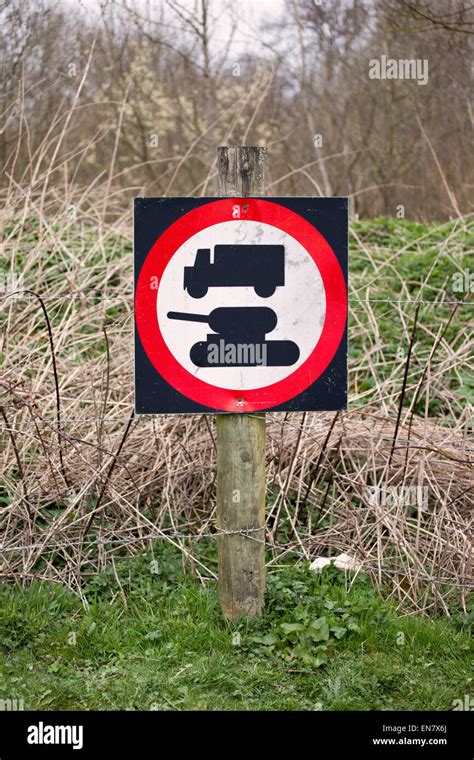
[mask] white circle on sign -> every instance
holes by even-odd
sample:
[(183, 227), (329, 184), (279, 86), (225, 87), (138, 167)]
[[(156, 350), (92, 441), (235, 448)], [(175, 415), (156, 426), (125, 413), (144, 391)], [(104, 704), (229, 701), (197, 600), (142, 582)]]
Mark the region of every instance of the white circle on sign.
[[(207, 227), (189, 238), (170, 259), (159, 284), (156, 304), (158, 321), (164, 341), (175, 359), (190, 373), (201, 380), (217, 387), (238, 390), (262, 388), (285, 379), (303, 364), (315, 348), (323, 328), (326, 310), (326, 298), (322, 278), (312, 257), (300, 242), (287, 233), (266, 223), (250, 220), (232, 220)], [(219, 307), (269, 307), (276, 313), (278, 321), (276, 327), (266, 335), (266, 341), (292, 341), (299, 346), (299, 359), (290, 366), (235, 366), (198, 367), (191, 361), (190, 350), (195, 343), (207, 340), (208, 336), (214, 333), (206, 323), (176, 320), (167, 317), (170, 311), (206, 315)], [(210, 287), (203, 298), (193, 298), (184, 287), (184, 269), (194, 265), (198, 248), (210, 249), (212, 264), (215, 245), (239, 245), (283, 245), (285, 249), (285, 285), (277, 287), (275, 293), (267, 298), (258, 297), (253, 287)]]

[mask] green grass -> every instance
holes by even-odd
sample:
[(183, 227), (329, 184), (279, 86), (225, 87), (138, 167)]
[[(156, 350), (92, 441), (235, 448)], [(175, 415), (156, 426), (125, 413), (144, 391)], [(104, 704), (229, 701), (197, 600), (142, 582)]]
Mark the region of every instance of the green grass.
[[(454, 288), (453, 276), (468, 270), (474, 237), (474, 220), (426, 224), (418, 222), (380, 217), (375, 219), (352, 221), (351, 227), (349, 261), (350, 277), (349, 358), (351, 371), (349, 390), (352, 405), (376, 399), (385, 381), (399, 389), (404, 359), (407, 353), (415, 311), (414, 303), (405, 303), (400, 307), (379, 301), (383, 299), (409, 301), (437, 301), (437, 306), (427, 303), (420, 307), (414, 354), (411, 364), (414, 381), (420, 377), (433, 347), (437, 331), (447, 323), (454, 307), (449, 302), (472, 299), (472, 292), (457, 292)], [(14, 220), (6, 224), (5, 231), (11, 245), (17, 246), (14, 261), (15, 272), (23, 272), (27, 260), (25, 286), (44, 296), (56, 339), (63, 328), (64, 316), (74, 310), (77, 321), (69, 323), (70, 335), (58, 358), (58, 362), (71, 349), (69, 359), (76, 364), (101, 357), (105, 350), (102, 327), (106, 327), (110, 333), (127, 322), (132, 301), (132, 249), (130, 239), (109, 230), (102, 244), (94, 228), (69, 224), (65, 231), (59, 224), (51, 226), (51, 234), (57, 238), (57, 249), (49, 250), (37, 218), (31, 217), (21, 224)], [(474, 387), (471, 375), (462, 366), (449, 369), (431, 384), (432, 394), (428, 404), (429, 413), (452, 422), (451, 417), (462, 413), (462, 403), (474, 401)], [(455, 319), (446, 328), (444, 344), (456, 349), (466, 338), (472, 318), (472, 306), (458, 308)], [(44, 319), (37, 308), (37, 327), (30, 332), (29, 349), (48, 356), (49, 347), (44, 338)], [(78, 297), (72, 304), (70, 297), (70, 280), (88, 296), (87, 308)], [(12, 263), (6, 259), (0, 263), (0, 277), (8, 277)], [(423, 416), (426, 407), (423, 391), (417, 401), (416, 412)], [(433, 368), (446, 357), (443, 346), (435, 358)], [(21, 326), (15, 336), (10, 336), (10, 344), (23, 339)], [(31, 248), (38, 245), (42, 253), (31, 259)], [(103, 303), (104, 294), (112, 302), (105, 308), (93, 308)], [(392, 387), (385, 387), (383, 393), (389, 393)], [(365, 299), (373, 299), (368, 307)], [(76, 261), (82, 262), (79, 272)]]
[[(5, 585), (0, 591), (0, 699), (23, 699), (28, 709), (294, 709), (451, 709), (454, 700), (472, 692), (467, 624), (456, 610), (450, 620), (398, 616), (393, 606), (379, 598), (366, 577), (359, 578), (348, 593), (343, 575), (332, 569), (317, 578), (301, 565), (285, 564), (268, 575), (265, 615), (260, 621), (230, 626), (221, 616), (213, 581), (204, 587), (182, 572), (180, 555), (170, 547), (158, 545), (156, 567), (147, 554), (117, 561), (118, 585), (113, 568), (86, 583), (87, 610), (77, 597), (58, 585), (34, 583), (24, 589)], [(466, 269), (474, 228), (474, 220), (427, 225), (403, 220), (375, 219), (351, 224), (349, 349), (351, 405), (366, 404), (391, 393), (396, 407), (415, 313), (413, 302), (398, 307), (365, 299), (472, 301), (472, 293), (453, 291), (453, 275)], [(101, 358), (106, 350), (101, 326), (106, 325), (114, 354), (121, 346), (112, 341), (128, 322), (132, 295), (131, 240), (109, 233), (100, 244), (95, 228), (55, 230), (57, 246), (35, 248), (42, 235), (38, 220), (28, 219), (23, 228), (7, 225), (6, 232), (18, 246), (13, 268), (20, 273), (28, 260), (25, 286), (44, 295), (53, 329), (60, 377), (70, 371), (70, 365)], [(472, 307), (459, 308), (434, 359), (429, 385), (428, 412), (442, 424), (451, 425), (474, 399), (474, 385), (464, 361), (437, 374), (436, 369), (451, 350), (459, 350), (469, 334)], [(38, 375), (50, 352), (39, 305), (19, 302), (14, 329), (9, 336), (10, 350), (18, 343), (18, 354), (9, 354), (13, 365), (27, 353)], [(421, 306), (409, 378), (413, 387), (422, 376), (439, 332), (448, 323), (453, 305)], [(71, 282), (90, 297), (87, 303), (70, 298)], [(422, 417), (425, 413), (425, 385), (415, 408)], [(62, 504), (52, 504), (41, 512), (49, 521)], [(105, 293), (115, 303), (103, 311), (98, 307)], [(0, 504), (10, 504), (10, 493), (0, 487)], [(10, 272), (6, 259), (0, 263), (0, 275), (6, 277)], [(28, 341), (23, 340), (27, 317), (32, 320)], [(50, 559), (60, 568), (64, 566), (60, 552)], [(44, 558), (32, 570), (42, 572)]]
[(180, 554), (171, 547), (159, 544), (152, 555), (143, 554), (116, 562), (120, 587), (112, 570), (91, 579), (86, 588), (87, 610), (75, 595), (58, 585), (35, 582), (27, 588), (4, 586), (0, 591), (0, 699), (24, 699), (25, 709), (240, 710), (357, 710), (452, 709), (453, 701), (473, 692), (468, 621), (458, 613), (450, 619), (430, 620), (422, 616), (398, 617), (394, 608), (378, 596), (364, 575), (348, 591), (344, 575), (331, 567), (318, 577), (302, 565), (287, 564), (268, 574), (265, 615), (258, 621), (243, 621), (233, 626), (221, 617), (214, 583), (203, 586), (182, 572)]
[[(419, 310), (411, 367), (412, 383), (420, 378), (433, 349), (438, 331), (444, 330), (444, 343), (456, 351), (470, 333), (472, 318), (472, 290), (457, 291), (454, 276), (468, 269), (474, 238), (474, 223), (471, 218), (462, 225), (458, 222), (424, 224), (405, 220), (380, 218), (354, 222), (351, 226), (349, 259), (350, 281), (349, 337), (350, 391), (354, 405), (353, 394), (363, 393), (362, 403), (375, 398), (386, 380), (393, 384), (394, 389), (400, 387), (402, 370), (410, 341), (415, 313), (414, 301), (424, 301)], [(474, 403), (474, 383), (470, 371), (462, 365), (444, 372), (432, 387), (428, 405), (429, 416), (437, 416), (449, 423), (462, 414), (465, 403)], [(425, 395), (423, 389), (415, 407), (416, 414), (425, 416)], [(445, 347), (440, 347), (432, 364), (433, 369), (445, 358)], [(456, 301), (470, 301), (471, 305), (458, 308), (454, 319), (450, 320)], [(370, 356), (376, 371), (369, 371), (364, 356)], [(402, 301), (401, 305), (383, 303), (384, 299)], [(369, 305), (363, 303), (367, 299), (372, 299)], [(388, 386), (381, 393), (391, 390)], [(408, 396), (405, 405), (412, 400)]]

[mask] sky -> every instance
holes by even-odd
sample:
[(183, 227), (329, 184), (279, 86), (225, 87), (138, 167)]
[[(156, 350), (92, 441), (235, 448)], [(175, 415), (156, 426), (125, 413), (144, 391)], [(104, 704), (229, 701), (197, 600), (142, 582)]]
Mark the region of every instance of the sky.
[[(235, 6), (237, 10), (238, 20), (239, 25), (235, 37), (234, 45), (239, 46), (245, 49), (252, 45), (252, 39), (257, 33), (258, 27), (263, 20), (272, 21), (276, 21), (282, 14), (284, 10), (284, 0), (235, 0)], [(232, 20), (229, 14), (225, 12), (225, 0), (214, 0), (217, 13), (222, 12), (222, 17), (216, 30), (216, 37), (220, 36), (221, 28), (223, 40), (227, 39), (232, 27)]]
[[(229, 53), (237, 55), (253, 50), (261, 36), (258, 30), (262, 21), (277, 21), (282, 15), (285, 5), (285, 0), (221, 0), (211, 0), (211, 13), (217, 20), (213, 37), (213, 46), (215, 51), (219, 53), (219, 46), (226, 47), (233, 24), (233, 15), (237, 23), (237, 26)], [(64, 0), (60, 1), (62, 5), (81, 6), (89, 12), (92, 8), (98, 11), (104, 0)], [(138, 0), (138, 6), (142, 5), (152, 9), (155, 5), (158, 11), (162, 3), (161, 0), (142, 0)], [(179, 4), (191, 12), (195, 5), (195, 0), (178, 0)], [(172, 12), (167, 10), (168, 22), (172, 23)], [(231, 10), (227, 10), (230, 4)], [(182, 22), (178, 22), (180, 27)]]

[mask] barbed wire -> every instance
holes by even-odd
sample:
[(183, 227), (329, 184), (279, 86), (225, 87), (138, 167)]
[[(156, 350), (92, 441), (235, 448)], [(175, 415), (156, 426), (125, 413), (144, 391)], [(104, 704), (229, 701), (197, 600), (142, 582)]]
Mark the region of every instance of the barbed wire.
[[(81, 540), (50, 543), (35, 543), (13, 546), (9, 544), (0, 546), (0, 554), (7, 554), (40, 551), (47, 549), (56, 550), (66, 550), (78, 546), (90, 548), (107, 545), (121, 547), (146, 541), (157, 540), (165, 541), (174, 539), (188, 541), (207, 539), (215, 540), (221, 536), (240, 536), (257, 542), (276, 551), (280, 551), (284, 554), (290, 553), (302, 559), (309, 560), (308, 553), (289, 544), (283, 545), (268, 543), (255, 534), (264, 531), (264, 527), (228, 531), (217, 528), (211, 532), (192, 534), (188, 533), (163, 531), (138, 536), (117, 538), (101, 538), (85, 541)], [(410, 299), (368, 298), (349, 295), (349, 303), (359, 305), (371, 303), (376, 304), (451, 307), (474, 306), (474, 301)], [(42, 296), (51, 301), (79, 299), (103, 306), (131, 305), (132, 295), (129, 301), (124, 299), (122, 294), (115, 297), (105, 297), (100, 294), (93, 294), (76, 292), (66, 296), (56, 296), (49, 294)], [(436, 578), (430, 575), (421, 574), (415, 571), (416, 578), (438, 586), (447, 585), (464, 589), (474, 589), (474, 584), (449, 578)], [(362, 570), (380, 574), (407, 577), (407, 571), (391, 569), (362, 562)], [(17, 422), (14, 426), (7, 426), (7, 430), (21, 430), (21, 427), (36, 425), (48, 425), (54, 430), (57, 420), (36, 419)], [(129, 417), (107, 417), (98, 415), (94, 417), (92, 422), (112, 424), (116, 422), (125, 423)], [(86, 422), (91, 424), (90, 416), (65, 418), (61, 421), (61, 425), (68, 425)], [(364, 437), (376, 438), (380, 441), (381, 435), (364, 432)], [(155, 419), (156, 415), (139, 415), (149, 421)], [(0, 298), (7, 298), (14, 294), (0, 292)], [(310, 537), (304, 540), (317, 542), (317, 537)], [(22, 293), (21, 297), (35, 295), (32, 293)], [(171, 418), (175, 415), (164, 415)], [(355, 437), (361, 433), (353, 433)]]
[[(382, 435), (365, 430), (361, 432), (351, 432), (344, 431), (344, 439), (342, 443), (345, 449), (353, 451), (366, 451), (366, 447), (360, 446), (347, 445), (347, 438), (363, 438), (390, 444), (393, 442), (393, 434)], [(91, 423), (91, 418), (67, 418), (61, 421), (61, 428), (64, 433), (67, 426), (86, 424), (124, 424), (129, 420), (129, 416), (110, 418), (99, 416), (93, 418)], [(37, 419), (21, 421), (15, 424), (3, 425), (5, 432), (20, 433), (25, 429), (35, 428), (39, 424), (48, 426), (53, 434), (58, 432), (56, 420)], [(135, 421), (145, 417), (145, 422), (152, 422), (158, 417), (171, 419), (177, 415), (156, 414), (158, 415), (135, 415)], [(417, 448), (419, 444), (406, 442), (402, 439), (397, 443), (397, 448)], [(462, 452), (467, 454), (474, 453), (474, 448), (466, 444), (462, 448)], [(74, 441), (88, 443), (87, 439), (74, 436)], [(474, 463), (467, 458), (461, 462), (469, 466)], [(449, 449), (449, 441), (443, 445), (445, 449)], [(307, 435), (311, 435), (311, 431), (306, 431)], [(215, 414), (203, 415), (214, 417)], [(462, 435), (463, 428), (462, 426), (460, 431)], [(440, 449), (439, 453), (444, 453)]]
[[(99, 295), (95, 295), (76, 291), (74, 293), (56, 296), (49, 293), (39, 293), (43, 299), (54, 301), (60, 299), (68, 303), (72, 300), (77, 299), (90, 302), (96, 306), (110, 302), (109, 307), (121, 304), (131, 306), (133, 302), (133, 294), (130, 293), (129, 298), (125, 299), (118, 294), (116, 298)], [(448, 306), (474, 306), (474, 300), (449, 300), (445, 301), (424, 299), (415, 299), (361, 298), (355, 296), (349, 296), (347, 301), (359, 303), (383, 303), (400, 305), (400, 304)], [(12, 298), (12, 300), (20, 300), (28, 296), (34, 295), (31, 291), (22, 291), (4, 292), (0, 291), (0, 299)]]
[(81, 546), (85, 547), (97, 545), (103, 545), (120, 544), (125, 545), (143, 540), (174, 538), (188, 539), (197, 538), (215, 538), (221, 535), (243, 535), (248, 536), (251, 532), (262, 531), (263, 527), (234, 530), (229, 531), (220, 529), (216, 527), (214, 531), (207, 533), (201, 533), (193, 535), (188, 533), (174, 532), (171, 533), (163, 530), (157, 533), (151, 533), (144, 536), (138, 536), (130, 538), (117, 538), (113, 539), (101, 538), (85, 541), (81, 539), (69, 541), (64, 543), (41, 543), (21, 545), (20, 546), (0, 545), (0, 553), (22, 551), (28, 551), (36, 549), (55, 548), (66, 548), (74, 546)]
[[(107, 417), (100, 413), (92, 417), (90, 413), (86, 416), (66, 417), (61, 419), (61, 426), (69, 424), (78, 424), (87, 423), (91, 424), (96, 422), (117, 423), (127, 422), (133, 409), (131, 407), (127, 415), (116, 417)], [(158, 418), (161, 420), (166, 419), (173, 420), (180, 416), (189, 417), (212, 417), (219, 416), (215, 413), (157, 413), (139, 413), (135, 412), (135, 419), (147, 422), (152, 422)], [(38, 424), (47, 425), (56, 431), (55, 425), (57, 424), (56, 418), (41, 418), (35, 417), (35, 420), (24, 420), (16, 421), (7, 425), (3, 423), (4, 429), (14, 431), (18, 429), (22, 426)], [(357, 437), (361, 435), (365, 437), (373, 437), (379, 439), (383, 439), (380, 433), (372, 434), (369, 430), (365, 430), (361, 433), (344, 431), (344, 436)], [(273, 419), (272, 415), (278, 414), (284, 416), (287, 412), (267, 412), (266, 417)], [(23, 411), (23, 409), (17, 409), (11, 407), (5, 407), (8, 411), (13, 413)], [(393, 434), (387, 434), (387, 439), (392, 440)], [(451, 429), (445, 429), (446, 434), (454, 431)], [(275, 418), (275, 422), (281, 423), (281, 419)], [(474, 423), (471, 422), (472, 432), (474, 432)], [(311, 428), (304, 432), (311, 434)], [(303, 412), (296, 412), (292, 414), (303, 414)], [(320, 414), (320, 412), (314, 412), (314, 414)], [(384, 422), (390, 422), (387, 418)], [(359, 411), (357, 408), (352, 411)]]
[(358, 303), (377, 303), (400, 304), (425, 305), (452, 306), (450, 305), (461, 306), (465, 306), (467, 305), (474, 306), (474, 301), (460, 301), (456, 300), (450, 301), (442, 301), (419, 299), (375, 299), (371, 298), (365, 299), (359, 299), (355, 297), (349, 297), (348, 301), (354, 301)]
[[(134, 537), (109, 539), (103, 537), (94, 540), (84, 541), (80, 540), (61, 543), (51, 543), (29, 544), (17, 546), (10, 546), (0, 545), (0, 554), (5, 553), (25, 552), (37, 549), (43, 550), (47, 548), (60, 549), (65, 549), (77, 546), (87, 547), (105, 545), (117, 545), (124, 546), (150, 540), (161, 540), (178, 539), (187, 540), (216, 539), (223, 536), (240, 536), (254, 541), (261, 544), (270, 549), (294, 554), (300, 558), (310, 562), (308, 554), (289, 544), (284, 545), (272, 543), (258, 538), (252, 534), (264, 531), (266, 527), (257, 527), (234, 530), (223, 530), (216, 527), (213, 532), (199, 533), (194, 535), (187, 533), (162, 531)], [(435, 585), (448, 585), (454, 587), (469, 589), (474, 589), (474, 583), (453, 580), (448, 578), (438, 578), (416, 572), (416, 579), (425, 580)], [(348, 568), (353, 572), (363, 572), (368, 571), (390, 575), (407, 576), (407, 571), (385, 568), (369, 564), (364, 561), (356, 560), (360, 567), (356, 569)], [(304, 540), (318, 541), (316, 537), (312, 536)], [(327, 559), (335, 560), (336, 557)]]

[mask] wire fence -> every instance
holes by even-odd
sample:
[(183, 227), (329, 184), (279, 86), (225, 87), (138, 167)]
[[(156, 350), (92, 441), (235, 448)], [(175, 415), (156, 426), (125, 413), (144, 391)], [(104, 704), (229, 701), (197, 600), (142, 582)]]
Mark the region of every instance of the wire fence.
[[(373, 297), (373, 290), (354, 288), (349, 298), (351, 314), (365, 316), (362, 324), (355, 315), (352, 331), (363, 347), (362, 355), (349, 356), (352, 398), (348, 412), (311, 414), (267, 413), (267, 521), (264, 536), (254, 534), (258, 529), (223, 531), (215, 525), (216, 449), (210, 415), (135, 415), (130, 405), (132, 297), (122, 285), (116, 294), (97, 287), (78, 289), (56, 278), (45, 291), (21, 290), (0, 293), (4, 324), (5, 361), (0, 370), (0, 419), (5, 435), (0, 457), (5, 476), (0, 492), (0, 575), (5, 579), (44, 577), (64, 583), (81, 594), (84, 571), (101, 572), (113, 558), (145, 547), (153, 552), (153, 541), (172, 542), (188, 560), (197, 563), (201, 579), (216, 577), (211, 562), (206, 559), (205, 542), (231, 535), (265, 543), (269, 567), (289, 556), (301, 562), (346, 551), (376, 583), (387, 582), (404, 607), (420, 610), (442, 608), (448, 615), (450, 594), (467, 610), (467, 592), (472, 591), (470, 530), (472, 522), (473, 465), (471, 408), (462, 395), (472, 355), (472, 338), (465, 315), (474, 301), (453, 299), (444, 288), (438, 288), (436, 297)], [(405, 350), (399, 360), (388, 362), (377, 309), (386, 305), (399, 317)], [(126, 307), (126, 314), (104, 319), (104, 307)], [(70, 360), (70, 348), (85, 360), (77, 364)], [(443, 410), (444, 420), (432, 416), (431, 408)], [(36, 307), (23, 306), (26, 299), (34, 300)], [(82, 353), (92, 342), (95, 350), (89, 354)], [(409, 489), (411, 498), (403, 499), (403, 489)], [(420, 487), (428, 496), (420, 501)], [(41, 349), (31, 347), (41, 338)], [(426, 343), (415, 343), (420, 334)]]

